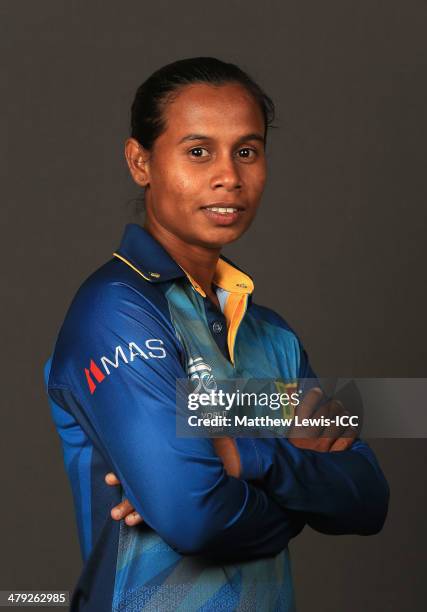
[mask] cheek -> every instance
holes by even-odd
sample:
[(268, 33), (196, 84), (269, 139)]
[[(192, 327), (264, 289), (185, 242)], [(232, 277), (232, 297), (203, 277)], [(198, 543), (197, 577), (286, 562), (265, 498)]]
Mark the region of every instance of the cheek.
[(257, 169), (249, 168), (246, 176), (245, 183), (249, 193), (255, 198), (260, 197), (264, 189), (266, 180), (266, 170), (265, 165), (260, 165)]
[(176, 160), (162, 167), (162, 171), (154, 177), (161, 190), (157, 190), (160, 197), (168, 197), (173, 196), (175, 201), (179, 201), (183, 202), (192, 196), (200, 192), (201, 182), (200, 173), (195, 172), (193, 168), (179, 160)]

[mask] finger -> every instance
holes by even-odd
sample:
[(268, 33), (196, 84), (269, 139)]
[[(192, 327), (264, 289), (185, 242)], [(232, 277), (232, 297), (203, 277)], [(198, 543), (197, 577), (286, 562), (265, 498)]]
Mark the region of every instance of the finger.
[(348, 449), (351, 445), (353, 441), (353, 440), (349, 438), (344, 438), (342, 437), (337, 439), (331, 447), (329, 452), (343, 451)]
[[(334, 422), (327, 426), (322, 425), (322, 421), (325, 422), (327, 418), (330, 421), (335, 421), (337, 417), (345, 413), (342, 403), (337, 400), (332, 399), (315, 410), (309, 418), (313, 422), (317, 421), (318, 424), (312, 424), (304, 428), (298, 435), (304, 434), (306, 441), (305, 445), (302, 441), (304, 439), (297, 439), (294, 444), (300, 448), (305, 448), (315, 450), (319, 452), (328, 452), (334, 443), (343, 433), (345, 427)], [(313, 439), (317, 439), (313, 447)]]
[[(338, 436), (339, 438), (339, 430), (337, 433), (332, 425), (325, 427), (320, 424), (316, 428), (316, 435), (317, 439), (316, 450), (320, 452), (328, 452), (335, 441)], [(330, 402), (321, 406), (313, 413), (311, 417), (312, 419), (334, 419), (337, 408)], [(321, 420), (318, 422), (321, 423)]]
[(229, 437), (222, 437), (218, 438), (214, 438), (213, 443), (216, 453), (220, 458), (228, 475), (230, 475), (239, 478), (241, 471), (240, 456), (234, 439)]
[(339, 422), (337, 417), (350, 414), (344, 410), (343, 404), (339, 400), (332, 399), (326, 405), (321, 407), (314, 415), (316, 418), (320, 413), (324, 414), (325, 419), (332, 421), (328, 426), (325, 426), (319, 436), (329, 441), (328, 450), (337, 439), (342, 435), (346, 428), (347, 427)]
[(317, 450), (318, 439), (308, 438), (309, 437), (305, 438), (290, 437), (289, 442), (294, 446), (304, 450)]
[(300, 404), (295, 410), (295, 414), (298, 418), (299, 425), (292, 424), (288, 431), (288, 439), (295, 438), (302, 434), (305, 438), (316, 437), (317, 431), (308, 425), (301, 426), (303, 419), (310, 417), (315, 410), (317, 405), (323, 396), (323, 393), (320, 388), (314, 387), (305, 394)]
[(123, 518), (130, 513), (134, 511), (134, 507), (132, 505), (129, 501), (129, 500), (126, 499), (114, 507), (111, 511), (111, 515), (113, 519), (118, 520), (122, 519)]
[(297, 407), (296, 412), (298, 415), (300, 420), (304, 418), (310, 417), (315, 410), (318, 404), (322, 398), (323, 394), (322, 390), (318, 387), (314, 387), (305, 393), (302, 399), (301, 404)]
[(107, 473), (105, 477), (105, 482), (109, 485), (119, 485), (120, 483), (120, 482), (117, 477), (114, 473), (110, 472), (111, 473)]
[[(299, 438), (299, 436), (303, 436), (303, 438), (311, 439), (319, 437), (323, 429), (323, 425), (313, 425), (312, 423), (304, 424), (304, 419), (312, 419), (314, 414), (317, 414), (316, 407), (323, 396), (321, 389), (316, 387), (309, 390), (305, 395), (300, 405), (296, 411), (296, 415), (298, 418), (298, 425), (294, 424), (288, 429), (288, 438)], [(327, 409), (320, 407), (319, 418)], [(296, 444), (300, 447), (300, 443)]]
[(337, 439), (331, 447), (329, 451), (341, 451), (349, 449), (357, 436), (357, 430), (352, 427), (348, 427), (344, 432), (342, 436)]
[(125, 523), (130, 526), (133, 526), (139, 524), (143, 522), (143, 519), (138, 512), (135, 511), (125, 517)]

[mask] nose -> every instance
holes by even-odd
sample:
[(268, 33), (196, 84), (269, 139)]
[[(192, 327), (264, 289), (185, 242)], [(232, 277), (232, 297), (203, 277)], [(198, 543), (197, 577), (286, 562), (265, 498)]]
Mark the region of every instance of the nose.
[(241, 178), (239, 172), (236, 161), (231, 156), (221, 156), (213, 166), (214, 172), (213, 170), (211, 181), (211, 189), (225, 188), (228, 191), (232, 191), (236, 189), (240, 189), (242, 186)]

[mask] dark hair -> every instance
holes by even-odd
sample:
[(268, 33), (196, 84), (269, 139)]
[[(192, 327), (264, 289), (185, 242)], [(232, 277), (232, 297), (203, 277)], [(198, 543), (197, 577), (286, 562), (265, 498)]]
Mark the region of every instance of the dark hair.
[(213, 57), (195, 57), (176, 61), (165, 66), (156, 71), (143, 83), (138, 88), (131, 109), (131, 136), (137, 140), (146, 150), (151, 150), (155, 141), (166, 128), (166, 124), (163, 111), (167, 103), (171, 101), (181, 88), (189, 84), (202, 83), (218, 86), (228, 83), (237, 83), (243, 86), (254, 98), (259, 105), (264, 117), (266, 138), (268, 128), (274, 119), (274, 103), (251, 77), (237, 66), (231, 63), (227, 63)]

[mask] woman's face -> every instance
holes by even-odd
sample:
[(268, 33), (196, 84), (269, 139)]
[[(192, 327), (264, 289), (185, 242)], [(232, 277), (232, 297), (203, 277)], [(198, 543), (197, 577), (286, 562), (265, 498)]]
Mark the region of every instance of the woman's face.
[(264, 118), (257, 101), (239, 84), (229, 84), (217, 87), (205, 84), (185, 86), (165, 108), (166, 129), (156, 140), (152, 149), (147, 155), (144, 167), (145, 176), (146, 228), (153, 233), (173, 234), (184, 242), (218, 248), (237, 239), (247, 230), (255, 216), (266, 181), (266, 163), (264, 147)]

